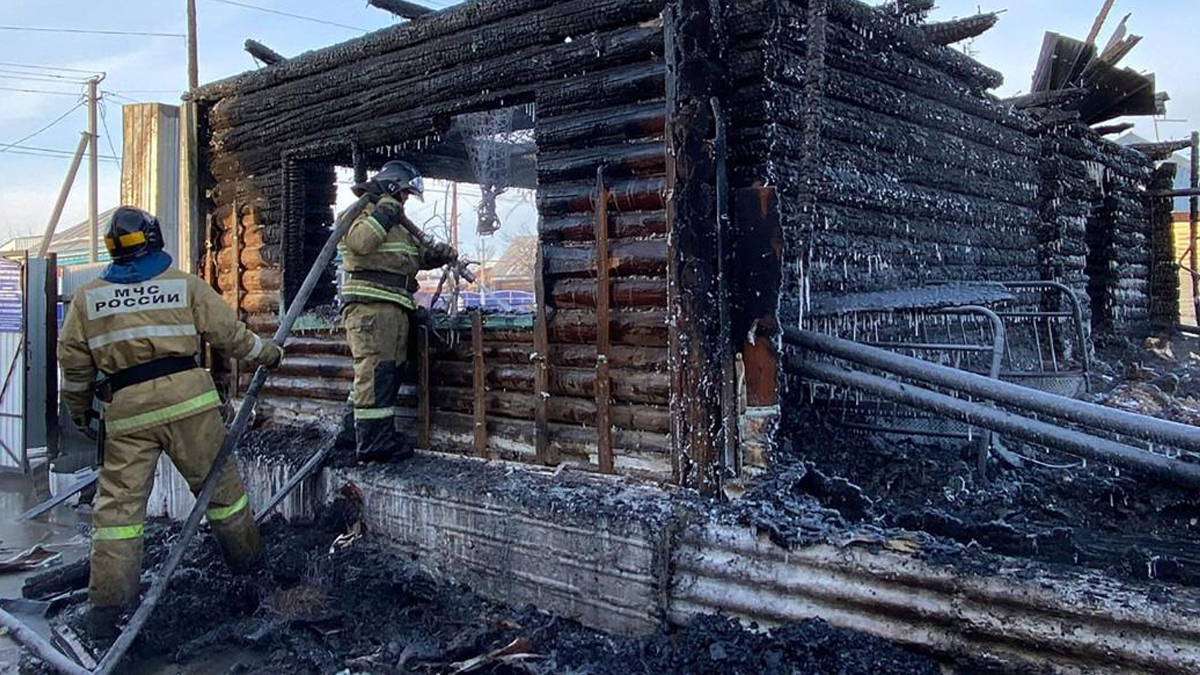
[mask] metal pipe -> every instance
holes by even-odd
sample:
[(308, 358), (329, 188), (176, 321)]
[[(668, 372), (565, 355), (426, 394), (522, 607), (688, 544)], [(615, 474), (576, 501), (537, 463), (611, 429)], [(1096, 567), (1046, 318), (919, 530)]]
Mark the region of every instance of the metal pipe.
[(1031, 442), (1061, 449), (1071, 454), (1109, 464), (1191, 489), (1200, 488), (1200, 466), (1145, 451), (1137, 448), (969, 401), (868, 373), (859, 372), (846, 367), (793, 356), (788, 359), (789, 369), (795, 374), (866, 392), (970, 424), (987, 428)]
[(10, 637), (48, 665), (64, 675), (92, 675), (92, 672), (75, 663), (56, 649), (36, 632), (7, 611), (0, 609), (0, 625), (7, 630)]
[(37, 257), (45, 260), (52, 241), (83, 158), (89, 143), (89, 133), (83, 132), (64, 181), (60, 189), (56, 202), (40, 244)]
[(1148, 441), (1161, 443), (1200, 453), (1200, 428), (1076, 400), (946, 367), (940, 365), (866, 346), (831, 336), (792, 328), (784, 328), (784, 339), (788, 343), (912, 379), (948, 388), (1003, 404)]
[[(223, 468), (247, 428), (260, 392), (270, 371), (264, 366), (260, 366), (255, 373), (219, 452), (196, 498), (196, 503), (189, 515), (182, 532), (172, 549), (163, 567), (152, 583), (144, 599), (121, 634), (97, 666), (96, 675), (111, 675), (151, 615), (165, 590), (187, 547), (198, 531), (201, 519), (216, 489)], [(283, 343), (302, 312), (308, 299), (336, 254), (337, 247), (354, 220), (369, 201), (369, 196), (364, 196), (342, 214), (283, 318), (273, 338), (278, 345)]]

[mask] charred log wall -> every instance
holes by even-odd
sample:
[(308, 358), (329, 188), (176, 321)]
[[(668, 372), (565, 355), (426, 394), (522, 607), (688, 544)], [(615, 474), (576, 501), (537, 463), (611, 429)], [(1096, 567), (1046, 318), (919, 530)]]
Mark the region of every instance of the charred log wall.
[(785, 271), (783, 321), (796, 321), (802, 312), (801, 299), (818, 294), (894, 289), (936, 279), (1008, 280), (1039, 278), (1037, 185), (1040, 147), (1031, 121), (985, 93), (999, 82), (998, 75), (957, 52), (931, 43), (922, 31), (853, 0), (781, 0), (774, 5), (777, 14), (763, 69), (774, 126), (769, 143), (771, 168), (780, 185), (789, 268)]
[[(487, 424), (497, 446), (546, 442), (572, 456), (587, 459), (581, 437), (596, 437), (594, 380), (597, 361), (597, 272), (601, 264), (609, 270), (615, 452), (655, 447), (658, 465), (666, 466), (666, 343), (665, 94), (661, 14), (666, 0), (492, 0), (464, 5), (202, 88), (196, 95), (207, 112), (204, 126), (205, 164), (212, 182), (210, 211), (224, 214), (237, 200), (250, 224), (241, 258), (271, 278), (251, 303), (244, 267), (241, 307), (255, 329), (264, 332), (275, 326), (278, 309), (308, 271), (309, 246), (319, 246), (332, 219), (333, 165), (352, 166), (355, 144), (375, 165), (389, 156), (419, 156), (420, 149), (437, 141), (457, 114), (527, 103), (536, 103), (540, 275), (547, 348), (535, 350), (532, 332), (517, 336), (489, 331), (483, 356)], [(433, 359), (433, 420), (451, 427), (474, 408), (475, 381), (461, 376), (475, 362), (468, 333), (456, 350), (438, 350)], [(603, 165), (609, 194), (609, 259), (596, 259), (596, 170)], [(547, 386), (538, 386), (531, 358), (546, 351), (554, 372)], [(217, 277), (218, 286), (233, 302), (235, 271), (226, 263)], [(221, 234), (221, 259), (232, 260), (231, 237)], [(538, 424), (537, 400), (548, 400), (548, 415)], [(321, 362), (345, 358), (321, 346)]]
[[(1150, 322), (1152, 330), (1159, 333), (1170, 333), (1179, 322), (1180, 310), (1180, 280), (1174, 247), (1173, 199), (1163, 197), (1152, 199), (1150, 204), (1151, 216), (1150, 234), (1152, 257), (1150, 296)], [(1169, 162), (1165, 162), (1155, 169), (1150, 186), (1152, 191), (1169, 190), (1174, 187), (1178, 165)]]

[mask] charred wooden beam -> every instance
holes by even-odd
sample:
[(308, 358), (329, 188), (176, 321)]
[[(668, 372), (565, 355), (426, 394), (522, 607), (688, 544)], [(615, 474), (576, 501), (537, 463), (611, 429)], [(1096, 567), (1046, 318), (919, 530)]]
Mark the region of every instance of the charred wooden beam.
[(999, 20), (999, 13), (991, 12), (942, 22), (926, 24), (921, 27), (930, 40), (937, 44), (948, 45), (981, 35), (996, 25)]
[(1152, 160), (1159, 161), (1165, 160), (1173, 154), (1187, 149), (1191, 147), (1191, 139), (1180, 139), (1176, 140), (1150, 143), (1131, 144), (1128, 147), (1148, 155)]
[[(669, 236), (670, 358), (673, 372), (671, 410), (675, 425), (673, 429), (674, 457), (680, 472), (680, 482), (710, 496), (718, 493), (721, 482), (719, 447), (723, 423), (720, 353), (721, 326), (713, 304), (719, 297), (718, 216), (716, 207), (717, 167), (713, 144), (715, 122), (712, 100), (722, 94), (723, 31), (713, 3), (706, 0), (680, 0), (668, 6), (665, 16), (667, 87), (667, 214)], [(825, 6), (822, 0), (811, 3)]]
[(1123, 123), (1106, 125), (1101, 125), (1093, 127), (1092, 128), (1099, 136), (1105, 136), (1123, 133), (1132, 129), (1136, 126), (1134, 123), (1128, 122)]
[(433, 13), (434, 9), (412, 2), (408, 2), (404, 0), (367, 0), (369, 5), (389, 12), (401, 18), (411, 20)]
[(599, 469), (605, 473), (613, 473), (611, 402), (611, 385), (609, 355), (611, 351), (610, 320), (609, 240), (608, 236), (609, 222), (608, 214), (609, 189), (605, 182), (603, 166), (597, 170), (597, 205), (595, 221), (595, 229), (597, 272), (596, 282), (597, 346), (595, 395), (597, 436), (598, 440), (597, 452)]
[(275, 65), (286, 60), (286, 57), (271, 49), (262, 43), (252, 39), (247, 39), (244, 44), (244, 49), (254, 58), (268, 66)]
[(471, 315), (473, 359), (474, 422), (474, 447), (476, 455), (483, 458), (488, 458), (485, 363), (483, 348), (482, 312), (478, 310)]
[(1030, 93), (1002, 100), (1017, 109), (1059, 107), (1076, 103), (1088, 95), (1089, 90), (1081, 87), (1074, 87), (1070, 88)]

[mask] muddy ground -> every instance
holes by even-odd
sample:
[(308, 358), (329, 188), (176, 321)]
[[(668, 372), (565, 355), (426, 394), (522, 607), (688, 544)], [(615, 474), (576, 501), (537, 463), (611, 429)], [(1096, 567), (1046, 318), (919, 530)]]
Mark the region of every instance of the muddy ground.
[[(935, 660), (874, 638), (833, 628), (816, 620), (764, 632), (753, 632), (727, 619), (709, 616), (691, 626), (641, 638), (615, 638), (527, 608), (511, 608), (479, 598), (466, 588), (437, 582), (417, 566), (364, 537), (342, 546), (333, 544), (339, 533), (355, 531), (355, 511), (344, 498), (323, 514), (315, 527), (270, 523), (264, 530), (270, 561), (269, 568), (251, 576), (232, 577), (221, 562), (210, 539), (195, 548), (132, 654), (137, 661), (167, 657), (185, 664), (237, 649), (255, 656), (228, 671), (239, 675), (365, 673), (452, 673), (616, 675), (751, 673), (866, 675), (885, 673), (935, 675), (941, 672)], [(34, 664), (26, 662), (24, 673), (42, 673)], [(166, 537), (155, 536), (154, 549)]]
[[(975, 472), (974, 450), (961, 442), (921, 442), (854, 434), (811, 415), (792, 420), (806, 432), (784, 434), (784, 446), (777, 455), (780, 462), (763, 486), (748, 495), (777, 508), (782, 495), (793, 493), (796, 499), (811, 499), (848, 523), (923, 532), (964, 547), (953, 562), (960, 566), (986, 563), (986, 555), (972, 557), (971, 553), (1015, 556), (1049, 564), (1095, 568), (1124, 579), (1161, 581), (1200, 587), (1200, 495), (1124, 472), (1005, 439), (1008, 449), (1022, 456), (1019, 466), (993, 461), (986, 481)], [(1198, 342), (1141, 345), (1119, 342), (1101, 346), (1091, 401), (1188, 423), (1200, 420), (1200, 359), (1192, 355)], [(769, 526), (764, 529), (778, 540), (802, 539), (803, 532), (772, 532)]]

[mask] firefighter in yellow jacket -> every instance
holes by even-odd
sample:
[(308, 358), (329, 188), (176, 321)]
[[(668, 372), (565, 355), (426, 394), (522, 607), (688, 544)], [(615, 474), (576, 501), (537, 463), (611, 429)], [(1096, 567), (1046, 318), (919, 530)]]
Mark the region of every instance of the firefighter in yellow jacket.
[[(172, 267), (172, 258), (165, 252), (159, 223), (152, 215), (128, 206), (114, 212), (104, 239), (113, 261), (99, 277), (76, 291), (66, 316), (57, 350), (63, 376), (61, 390), (74, 424), (87, 433), (95, 395), (102, 401), (107, 435), (93, 520), (89, 597), (94, 611), (114, 616), (138, 601), (146, 507), (159, 454), (165, 451), (196, 493), (200, 488), (225, 437), (219, 397), (209, 373), (196, 364), (200, 337), (224, 355), (273, 367), (283, 358), (280, 347), (251, 333), (221, 297), (201, 279)], [(225, 469), (206, 515), (227, 562), (239, 572), (253, 568), (261, 558), (261, 542), (239, 473), (231, 461)]]
[(410, 456), (413, 450), (395, 430), (394, 417), (402, 367), (407, 359), (410, 313), (417, 309), (412, 293), (420, 287), (415, 276), (420, 270), (437, 268), (455, 260), (458, 255), (450, 245), (443, 243), (423, 248), (403, 225), (405, 203), (410, 195), (423, 198), (423, 180), (417, 169), (404, 161), (390, 161), (371, 180), (353, 187), (356, 196), (371, 195), (371, 201), (350, 227), (343, 244), (342, 319), (353, 358), (354, 382), (350, 395), (351, 413), (344, 422), (341, 444), (349, 445), (351, 424), (358, 458), (362, 461), (400, 459)]

